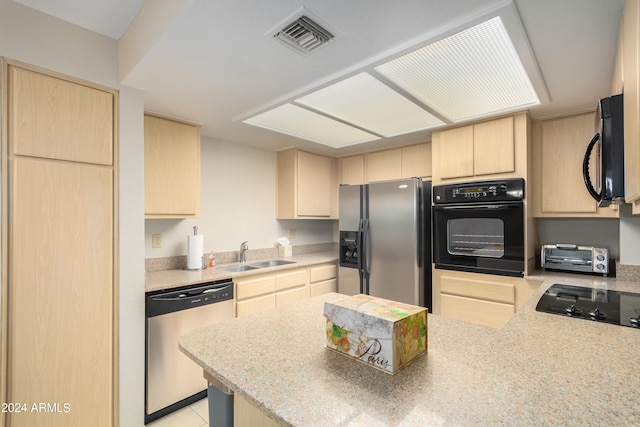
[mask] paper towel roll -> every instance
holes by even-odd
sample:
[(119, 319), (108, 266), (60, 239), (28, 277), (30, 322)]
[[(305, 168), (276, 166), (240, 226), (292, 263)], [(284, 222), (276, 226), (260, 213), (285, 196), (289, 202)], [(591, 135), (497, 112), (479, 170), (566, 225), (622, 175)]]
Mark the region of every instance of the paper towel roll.
[(187, 238), (187, 269), (203, 269), (203, 259), (202, 261), (204, 246), (204, 239), (203, 235), (188, 235)]

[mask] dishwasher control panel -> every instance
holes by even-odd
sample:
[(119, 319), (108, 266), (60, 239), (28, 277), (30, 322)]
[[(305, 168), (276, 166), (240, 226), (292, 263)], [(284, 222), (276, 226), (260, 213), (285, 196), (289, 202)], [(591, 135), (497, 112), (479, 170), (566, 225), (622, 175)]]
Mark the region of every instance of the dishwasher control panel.
[(147, 317), (153, 317), (159, 315), (191, 308), (234, 299), (234, 292), (233, 283), (230, 279), (221, 281), (209, 282), (183, 288), (155, 292), (151, 294), (147, 294), (147, 303), (146, 305)]

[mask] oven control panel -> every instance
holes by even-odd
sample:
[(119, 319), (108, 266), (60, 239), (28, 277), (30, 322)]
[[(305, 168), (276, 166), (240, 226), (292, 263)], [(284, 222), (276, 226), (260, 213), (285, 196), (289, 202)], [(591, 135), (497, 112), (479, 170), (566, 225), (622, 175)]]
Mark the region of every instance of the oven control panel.
[(433, 201), (435, 204), (456, 203), (491, 202), (514, 201), (520, 201), (524, 199), (524, 179), (519, 178), (496, 181), (483, 181), (433, 186)]

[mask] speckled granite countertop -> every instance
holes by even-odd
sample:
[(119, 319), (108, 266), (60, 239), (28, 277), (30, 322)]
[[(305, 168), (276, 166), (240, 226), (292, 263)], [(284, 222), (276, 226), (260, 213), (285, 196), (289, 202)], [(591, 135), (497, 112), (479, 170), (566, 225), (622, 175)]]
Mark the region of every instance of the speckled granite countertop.
[(534, 311), (538, 299), (551, 284), (559, 282), (601, 287), (604, 280), (610, 289), (640, 291), (640, 283), (619, 281), (589, 276), (540, 273), (534, 277), (542, 283), (531, 298), (503, 329), (494, 329), (433, 315), (428, 318), (428, 353), (393, 376), (361, 364), (324, 348), (325, 320), (322, 314), (324, 301), (341, 299), (342, 295), (334, 293), (310, 299), (297, 304), (205, 327), (182, 337), (179, 347), (209, 374), (246, 398), (282, 425), (305, 426), (366, 426), (589, 425), (640, 425), (640, 357), (640, 331), (630, 328), (563, 317)]
[[(212, 269), (208, 268), (200, 270), (193, 270), (179, 269), (155, 271), (146, 273), (145, 284), (145, 292), (150, 292), (206, 282), (255, 274), (259, 274), (301, 267), (328, 262), (333, 262), (337, 261), (337, 251), (322, 251), (301, 254), (286, 258), (270, 257), (269, 260), (278, 259), (295, 262), (292, 264), (288, 264), (275, 267), (263, 268), (242, 272), (231, 272), (223, 270), (222, 267), (235, 265), (240, 263), (220, 264)], [(262, 261), (261, 259), (254, 259), (246, 264)]]

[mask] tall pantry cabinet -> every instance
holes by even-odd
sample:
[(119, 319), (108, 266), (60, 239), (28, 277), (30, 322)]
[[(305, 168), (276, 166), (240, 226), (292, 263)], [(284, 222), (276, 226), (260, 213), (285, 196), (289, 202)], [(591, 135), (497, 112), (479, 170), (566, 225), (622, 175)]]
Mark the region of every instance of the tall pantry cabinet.
[(117, 426), (117, 255), (116, 251), (117, 211), (117, 124), (118, 92), (113, 90), (12, 61), (2, 60), (2, 354), (0, 402), (18, 404), (1, 414), (0, 424), (10, 427), (33, 426)]

